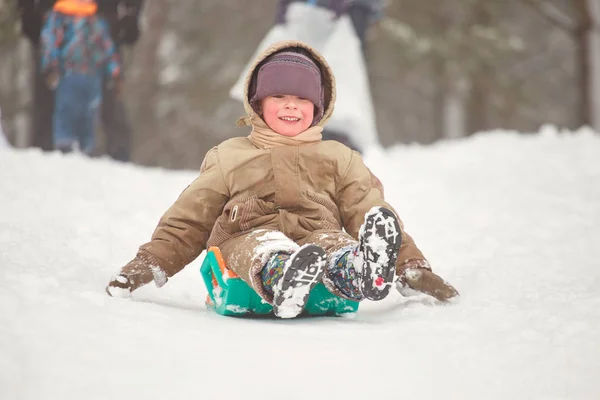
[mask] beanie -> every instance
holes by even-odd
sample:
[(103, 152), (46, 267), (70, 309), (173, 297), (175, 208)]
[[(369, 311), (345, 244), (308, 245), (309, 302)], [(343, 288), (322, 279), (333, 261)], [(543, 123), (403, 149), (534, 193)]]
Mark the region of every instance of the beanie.
[(315, 113), (312, 126), (322, 119), (324, 111), (323, 103), (324, 93), (320, 69), (310, 57), (290, 49), (286, 49), (269, 57), (260, 65), (256, 74), (251, 83), (249, 94), (250, 102), (253, 107), (256, 103), (269, 96), (281, 94), (293, 95), (310, 100), (315, 105)]

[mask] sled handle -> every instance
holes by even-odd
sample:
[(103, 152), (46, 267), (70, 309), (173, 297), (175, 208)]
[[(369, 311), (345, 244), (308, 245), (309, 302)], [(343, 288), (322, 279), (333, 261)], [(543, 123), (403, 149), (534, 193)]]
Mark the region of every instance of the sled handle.
[(220, 251), (218, 247), (210, 247), (208, 250), (200, 270), (202, 276), (209, 295), (214, 304), (216, 304), (214, 296), (214, 291), (215, 287), (220, 287), (227, 290), (227, 285), (223, 278), (223, 272), (225, 268), (225, 264)]

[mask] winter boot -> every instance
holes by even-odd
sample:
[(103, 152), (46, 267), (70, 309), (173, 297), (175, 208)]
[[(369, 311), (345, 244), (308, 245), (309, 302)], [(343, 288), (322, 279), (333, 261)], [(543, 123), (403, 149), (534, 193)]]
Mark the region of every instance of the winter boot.
[(326, 259), (324, 250), (318, 246), (314, 245), (304, 245), (287, 260), (283, 269), (283, 274), (278, 280), (273, 289), (273, 309), (276, 316), (280, 318), (293, 318), (301, 314), (308, 300), (310, 292), (315, 285), (321, 280), (324, 270)]
[(358, 251), (354, 261), (355, 267), (360, 273), (360, 289), (364, 297), (371, 300), (381, 300), (388, 295), (394, 279), (396, 261), (401, 243), (401, 231), (397, 217), (391, 210), (381, 207), (374, 207), (365, 215), (365, 221), (359, 231), (359, 238)]

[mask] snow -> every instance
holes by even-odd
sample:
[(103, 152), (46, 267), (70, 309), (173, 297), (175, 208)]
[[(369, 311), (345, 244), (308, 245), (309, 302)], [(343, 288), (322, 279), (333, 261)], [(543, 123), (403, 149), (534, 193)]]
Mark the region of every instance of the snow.
[(229, 318), (210, 313), (203, 304), (206, 295), (197, 260), (159, 289), (151, 284), (134, 293), (131, 299), (109, 298), (104, 291), (110, 277), (135, 254), (137, 247), (148, 239), (160, 216), (197, 174), (193, 171), (167, 171), (55, 153), (8, 149), (0, 154), (0, 399), (189, 399), (193, 398), (296, 399), (600, 399), (600, 245), (600, 136), (591, 132), (562, 133), (546, 126), (540, 133), (527, 135), (497, 131), (428, 146), (409, 145), (369, 152), (365, 160), (385, 185), (387, 198), (396, 207), (406, 227), (428, 257), (433, 268), (463, 294), (459, 301), (444, 306), (425, 296), (402, 297), (394, 290), (384, 302), (363, 304), (354, 318), (307, 318), (287, 320)]

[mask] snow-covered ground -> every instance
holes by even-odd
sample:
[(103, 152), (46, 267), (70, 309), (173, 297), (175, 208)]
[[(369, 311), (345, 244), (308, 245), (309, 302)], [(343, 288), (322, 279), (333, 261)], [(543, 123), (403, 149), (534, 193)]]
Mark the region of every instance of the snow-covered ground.
[(111, 275), (135, 254), (137, 246), (148, 239), (161, 214), (196, 175), (194, 171), (177, 172), (119, 164), (106, 160), (89, 160), (77, 155), (43, 154), (37, 150), (0, 151), (0, 399), (443, 399), (599, 399), (600, 391), (600, 137), (590, 132), (558, 133), (549, 128), (534, 136), (497, 131), (431, 146), (401, 146), (385, 151), (372, 151), (366, 161), (385, 184), (387, 198), (397, 207), (408, 229), (438, 272), (458, 288), (463, 296), (453, 305), (440, 305), (423, 296), (404, 298), (395, 292), (382, 303), (364, 303), (355, 318), (321, 318), (289, 320), (251, 320), (222, 317), (204, 309), (205, 290), (195, 261), (163, 288), (144, 287), (129, 300), (109, 298), (103, 290)]

